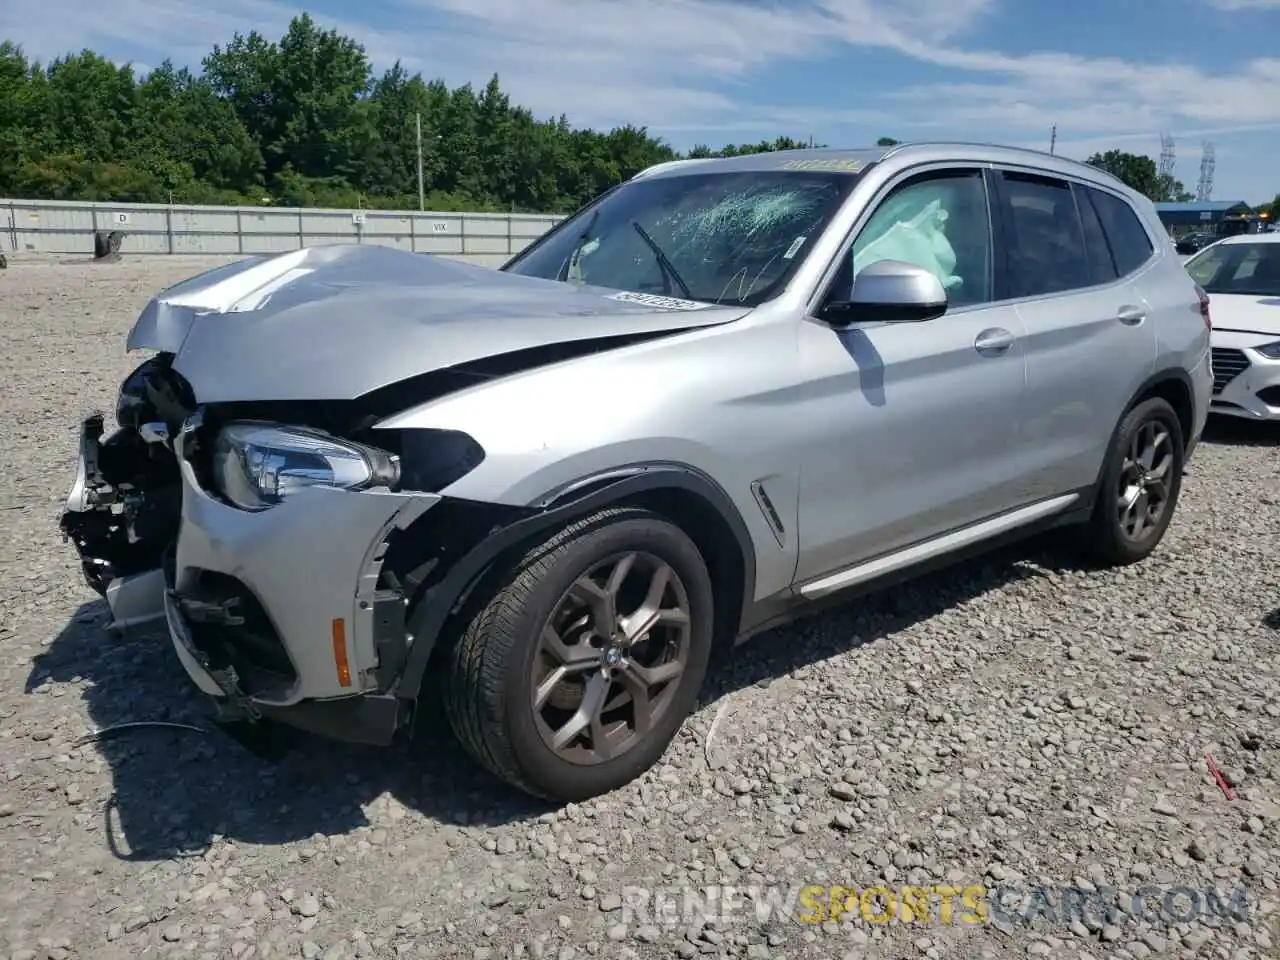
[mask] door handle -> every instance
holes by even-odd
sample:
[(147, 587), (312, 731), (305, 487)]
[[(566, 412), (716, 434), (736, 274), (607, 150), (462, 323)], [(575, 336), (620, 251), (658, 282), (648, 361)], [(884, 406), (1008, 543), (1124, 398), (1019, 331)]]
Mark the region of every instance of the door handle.
[(1120, 322), (1132, 326), (1140, 325), (1146, 318), (1146, 313), (1142, 308), (1130, 305), (1126, 305), (1121, 307), (1117, 312), (1117, 318)]
[(1015, 340), (1014, 335), (1008, 330), (1001, 328), (989, 328), (979, 333), (974, 343), (976, 351), (985, 356), (999, 356), (1008, 352)]

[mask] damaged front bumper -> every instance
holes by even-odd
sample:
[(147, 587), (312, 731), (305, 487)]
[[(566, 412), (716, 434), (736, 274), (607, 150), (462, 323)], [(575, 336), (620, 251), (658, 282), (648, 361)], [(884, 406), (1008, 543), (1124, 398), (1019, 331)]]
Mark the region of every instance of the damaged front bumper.
[(437, 642), (486, 572), (520, 547), (621, 497), (680, 482), (681, 471), (638, 470), (587, 491), (538, 506), (516, 506), (465, 500), (430, 492), (305, 486), (264, 510), (245, 510), (225, 503), (206, 488), (200, 438), (209, 436), (196, 414), (170, 440), (158, 424), (145, 422), (102, 441), (101, 416), (84, 423), (77, 477), (62, 520), (63, 531), (76, 543), (89, 583), (111, 603), (116, 625), (163, 619), (178, 658), (196, 686), (213, 700), (225, 721), (275, 720), (340, 741), (388, 745), (413, 716)]
[[(198, 688), (214, 700), (222, 720), (274, 719), (336, 739), (373, 744), (388, 744), (403, 724), (408, 705), (393, 689), (407, 655), (406, 596), (385, 583), (381, 569), (390, 541), (442, 500), (438, 494), (376, 490), (349, 491), (323, 487), (301, 489), (270, 509), (250, 512), (225, 504), (203, 489), (192, 464), (181, 456), (181, 441), (172, 445), (179, 478), (180, 518), (168, 544), (148, 543), (129, 525), (121, 499), (145, 500), (145, 492), (121, 491), (103, 479), (100, 415), (83, 423), (76, 478), (63, 516), (62, 529), (76, 542), (89, 583), (111, 603), (114, 627), (164, 620), (179, 661)], [(130, 562), (161, 554), (165, 560), (151, 569), (120, 571), (117, 565), (130, 544), (136, 548)], [(161, 525), (152, 533), (163, 537), (168, 529)]]

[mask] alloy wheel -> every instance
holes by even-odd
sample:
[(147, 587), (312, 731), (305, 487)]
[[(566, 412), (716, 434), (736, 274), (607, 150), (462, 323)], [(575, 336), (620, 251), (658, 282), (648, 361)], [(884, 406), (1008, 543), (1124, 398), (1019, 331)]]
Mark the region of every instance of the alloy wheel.
[(606, 560), (581, 575), (561, 598), (542, 629), (532, 678), (532, 702), (538, 731), (544, 743), (564, 760), (579, 764), (599, 764), (613, 759), (635, 747), (666, 713), (690, 658), (691, 620), (687, 589), (672, 566), (649, 553), (630, 552)]
[(1117, 513), (1121, 531), (1131, 542), (1140, 540), (1159, 525), (1169, 502), (1171, 475), (1174, 465), (1174, 444), (1168, 428), (1159, 420), (1148, 420), (1134, 432), (1120, 470)]

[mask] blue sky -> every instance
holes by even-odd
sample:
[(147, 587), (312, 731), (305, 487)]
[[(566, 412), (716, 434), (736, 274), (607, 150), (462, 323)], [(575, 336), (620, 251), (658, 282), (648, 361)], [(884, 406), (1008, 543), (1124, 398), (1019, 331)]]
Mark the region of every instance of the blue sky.
[[(1058, 152), (1081, 158), (1110, 146), (1158, 156), (1162, 132), (1176, 137), (1178, 177), (1194, 190), (1204, 141), (1216, 145), (1215, 199), (1262, 202), (1280, 190), (1280, 57), (1266, 53), (1280, 35), (1280, 0), (708, 0), (317, 0), (306, 7), (318, 20), (360, 39), (379, 68), (398, 59), (429, 77), (481, 84), (495, 71), (512, 98), (543, 116), (565, 113), (578, 125), (644, 124), (677, 147), (753, 140), (783, 134), (838, 145), (865, 145), (884, 135), (905, 139), (959, 138), (1048, 147), (1051, 126), (1058, 124)], [(278, 38), (291, 16), (305, 9), (277, 0), (16, 0), (0, 8), (0, 37), (15, 39), (40, 59), (83, 47), (146, 67), (165, 58), (196, 66), (212, 44), (253, 28)]]

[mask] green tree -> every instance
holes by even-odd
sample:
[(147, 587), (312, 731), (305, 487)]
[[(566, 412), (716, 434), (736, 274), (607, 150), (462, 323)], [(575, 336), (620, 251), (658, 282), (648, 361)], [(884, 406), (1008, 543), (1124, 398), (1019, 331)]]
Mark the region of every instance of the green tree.
[[(87, 50), (42, 65), (31, 62), (14, 42), (0, 42), (0, 194), (46, 198), (345, 206), (404, 208), (417, 206), (420, 126), (423, 188), (429, 208), (568, 212), (650, 165), (682, 156), (643, 126), (625, 125), (606, 131), (573, 128), (564, 116), (540, 118), (510, 100), (495, 74), (480, 91), (409, 73), (399, 62), (375, 78), (362, 45), (337, 31), (322, 29), (305, 13), (294, 18), (278, 41), (253, 31), (212, 46), (198, 74), (165, 62), (142, 77)], [(699, 146), (685, 156), (731, 156), (805, 147), (802, 140), (780, 137), (718, 148)]]
[(1168, 175), (1160, 175), (1156, 162), (1151, 157), (1113, 149), (1104, 153), (1097, 153), (1089, 157), (1085, 162), (1115, 176), (1131, 188), (1145, 195), (1154, 202), (1187, 202), (1194, 198), (1181, 182)]

